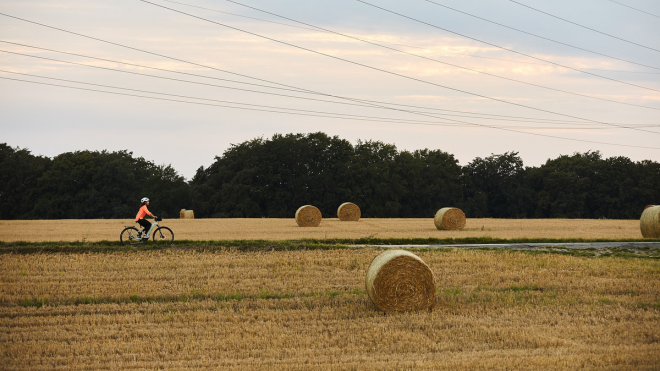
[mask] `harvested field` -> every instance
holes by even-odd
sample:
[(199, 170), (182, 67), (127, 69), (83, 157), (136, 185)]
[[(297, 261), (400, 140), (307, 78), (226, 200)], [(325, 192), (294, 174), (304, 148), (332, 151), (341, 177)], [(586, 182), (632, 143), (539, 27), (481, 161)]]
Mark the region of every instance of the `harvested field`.
[[(299, 228), (294, 219), (260, 219), (167, 219), (159, 224), (173, 228), (176, 240), (283, 240), (307, 238), (321, 239), (328, 238), (450, 238), (487, 237), (507, 239), (518, 238), (557, 238), (612, 239), (642, 239), (638, 220), (523, 219), (467, 219), (466, 227), (459, 231), (436, 230), (433, 218), (423, 219), (376, 219), (362, 218), (357, 222), (345, 223), (335, 219), (324, 219), (318, 228)], [(135, 226), (134, 220), (57, 220), (11, 221), (2, 220), (0, 224), (0, 241), (27, 241), (31, 242), (50, 241), (118, 241), (120, 233), (124, 226)]]
[(363, 286), (367, 267), (380, 250), (366, 248), (323, 251), (235, 252), (154, 251), (121, 253), (0, 255), (0, 361), (7, 370), (170, 368), (274, 369), (363, 369), (367, 370), (414, 369), (656, 369), (660, 361), (660, 261), (651, 259), (597, 258), (454, 249), (416, 252), (434, 271), (438, 286), (434, 311), (383, 315), (370, 301)]

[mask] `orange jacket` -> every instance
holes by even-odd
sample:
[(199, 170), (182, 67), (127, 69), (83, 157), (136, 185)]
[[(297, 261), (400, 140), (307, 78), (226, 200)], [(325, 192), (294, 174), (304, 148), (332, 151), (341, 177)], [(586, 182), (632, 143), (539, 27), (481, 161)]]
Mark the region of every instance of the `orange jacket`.
[(143, 219), (146, 215), (149, 215), (153, 217), (153, 214), (147, 210), (147, 205), (143, 205), (139, 210), (139, 212), (137, 213), (135, 221), (137, 222), (139, 219)]

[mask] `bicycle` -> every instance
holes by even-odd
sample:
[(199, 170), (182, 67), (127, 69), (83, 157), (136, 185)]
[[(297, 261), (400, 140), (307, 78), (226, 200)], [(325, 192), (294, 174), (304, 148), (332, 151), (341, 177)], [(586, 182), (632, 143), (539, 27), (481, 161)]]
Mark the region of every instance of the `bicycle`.
[(126, 226), (120, 235), (120, 240), (123, 245), (129, 244), (133, 246), (139, 245), (140, 243), (148, 241), (148, 238), (143, 238), (143, 236), (152, 234), (152, 237), (155, 244), (161, 246), (168, 246), (172, 244), (174, 240), (174, 236), (173, 232), (170, 228), (159, 226), (158, 222), (163, 220), (161, 217), (156, 217), (150, 229), (145, 233), (144, 229), (139, 230), (132, 226)]

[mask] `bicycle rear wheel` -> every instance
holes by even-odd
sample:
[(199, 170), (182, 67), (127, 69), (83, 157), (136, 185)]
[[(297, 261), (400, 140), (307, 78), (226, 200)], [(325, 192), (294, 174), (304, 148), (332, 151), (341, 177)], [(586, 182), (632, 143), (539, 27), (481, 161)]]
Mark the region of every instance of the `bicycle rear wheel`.
[(173, 233), (171, 229), (167, 227), (158, 227), (153, 233), (153, 240), (157, 245), (161, 246), (168, 246), (172, 244), (174, 239)]
[(137, 245), (141, 243), (142, 239), (140, 235), (138, 230), (134, 227), (127, 227), (121, 232), (120, 236), (120, 240), (123, 246), (128, 244), (133, 245)]

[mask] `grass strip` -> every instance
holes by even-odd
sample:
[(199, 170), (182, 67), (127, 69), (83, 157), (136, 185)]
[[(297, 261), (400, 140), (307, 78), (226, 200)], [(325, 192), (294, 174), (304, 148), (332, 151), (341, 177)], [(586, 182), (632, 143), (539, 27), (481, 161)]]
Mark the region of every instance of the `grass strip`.
[[(355, 249), (363, 247), (355, 245), (381, 245), (369, 247), (384, 250), (389, 245), (453, 245), (474, 244), (549, 243), (628, 242), (660, 242), (660, 240), (642, 239), (633, 240), (573, 239), (499, 239), (484, 237), (486, 238), (438, 239), (433, 238), (423, 239), (376, 239), (372, 238), (350, 239), (307, 239), (274, 241), (268, 240), (194, 241), (190, 240), (178, 241), (170, 246), (159, 246), (150, 241), (136, 246), (123, 246), (119, 241), (77, 242), (0, 242), (0, 254), (18, 254), (22, 255), (44, 253), (101, 253), (124, 252), (159, 251), (233, 252), (286, 251)], [(624, 258), (660, 259), (660, 249), (648, 247), (628, 248), (611, 247), (607, 248), (567, 248), (559, 246), (546, 246), (530, 248), (500, 247), (467, 247), (466, 250), (483, 251), (498, 253), (519, 253), (535, 255), (542, 254), (553, 254), (589, 258), (605, 258), (609, 257)], [(403, 249), (415, 251), (424, 251), (440, 253), (453, 251), (454, 247), (414, 247)]]
[(505, 239), (485, 237), (470, 237), (466, 238), (369, 238), (347, 239), (306, 239), (284, 240), (184, 240), (176, 241), (170, 246), (160, 246), (150, 241), (134, 246), (122, 245), (120, 241), (98, 241), (94, 242), (86, 241), (67, 241), (27, 242), (23, 241), (7, 242), (0, 241), (0, 254), (13, 253), (22, 254), (50, 252), (81, 252), (140, 251), (176, 249), (192, 249), (210, 251), (217, 250), (248, 251), (284, 251), (328, 249), (344, 249), (349, 248), (353, 245), (449, 245), (482, 244), (542, 243), (579, 243), (602, 242), (660, 242), (660, 239), (589, 239), (577, 238), (555, 239), (531, 239), (527, 238), (511, 239)]

